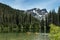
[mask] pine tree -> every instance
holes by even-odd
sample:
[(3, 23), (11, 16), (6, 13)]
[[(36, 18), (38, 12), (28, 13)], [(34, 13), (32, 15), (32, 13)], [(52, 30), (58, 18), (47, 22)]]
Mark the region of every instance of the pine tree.
[(58, 23), (60, 26), (60, 6), (58, 9)]

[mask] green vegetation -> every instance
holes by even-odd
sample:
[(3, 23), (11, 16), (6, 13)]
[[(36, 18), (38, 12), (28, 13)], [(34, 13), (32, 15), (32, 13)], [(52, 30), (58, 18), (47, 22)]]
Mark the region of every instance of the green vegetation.
[[(35, 18), (31, 15), (31, 12), (30, 14), (27, 12), (23, 10), (14, 9), (7, 5), (0, 3), (0, 34), (1, 32), (5, 33), (6, 31), (6, 33), (11, 32), (39, 32), (40, 30), (41, 29), (41, 32), (44, 32), (44, 28), (46, 25), (46, 32), (49, 32), (50, 28), (49, 25), (52, 23), (56, 25), (60, 26), (60, 17), (59, 19), (60, 15), (60, 7), (58, 8), (58, 12), (56, 14), (55, 10), (50, 11), (46, 16), (45, 18), (46, 18), (45, 22), (43, 19), (41, 21)], [(44, 23), (45, 23), (45, 24), (44, 25)], [(41, 27), (41, 28), (40, 28), (40, 27)]]
[(57, 26), (53, 24), (51, 24), (50, 27), (50, 35), (49, 33), (50, 40), (60, 40), (60, 26)]
[[(33, 31), (34, 29), (35, 31), (38, 30), (39, 24), (40, 23), (39, 20), (36, 19), (36, 18), (34, 18), (32, 15), (26, 12), (24, 10), (17, 10), (17, 9), (14, 9), (10, 7), (10, 6), (0, 3), (0, 34), (2, 31), (3, 33), (8, 33), (8, 32), (30, 32), (31, 31), (31, 32), (35, 32)], [(36, 26), (34, 26), (35, 24)], [(37, 28), (34, 28), (37, 27)], [(38, 24), (38, 25), (37, 24)], [(34, 26), (34, 27), (33, 26)], [(33, 27), (33, 28), (32, 28)]]

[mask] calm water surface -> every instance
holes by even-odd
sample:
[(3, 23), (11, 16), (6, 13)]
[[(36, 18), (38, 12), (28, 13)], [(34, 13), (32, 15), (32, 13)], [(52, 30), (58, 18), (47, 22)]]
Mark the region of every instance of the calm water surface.
[(36, 33), (38, 34), (34, 33), (28, 33), (30, 34), (26, 33), (0, 33), (0, 40), (49, 40), (48, 33), (46, 35), (43, 33)]

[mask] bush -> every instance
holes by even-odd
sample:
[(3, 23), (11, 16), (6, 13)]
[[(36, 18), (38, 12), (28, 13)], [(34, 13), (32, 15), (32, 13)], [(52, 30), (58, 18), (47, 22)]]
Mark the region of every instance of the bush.
[(50, 35), (49, 33), (50, 40), (60, 40), (60, 27), (53, 24), (51, 24), (50, 27)]
[(15, 24), (13, 24), (12, 27), (12, 32), (18, 32), (19, 30), (17, 25)]

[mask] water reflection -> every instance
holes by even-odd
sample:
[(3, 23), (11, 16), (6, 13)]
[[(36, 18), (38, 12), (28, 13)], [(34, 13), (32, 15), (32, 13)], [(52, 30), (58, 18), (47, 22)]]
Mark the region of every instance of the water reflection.
[(46, 37), (44, 37), (44, 33), (3, 33), (1, 34), (0, 32), (0, 40), (49, 40), (48, 36), (46, 34)]

